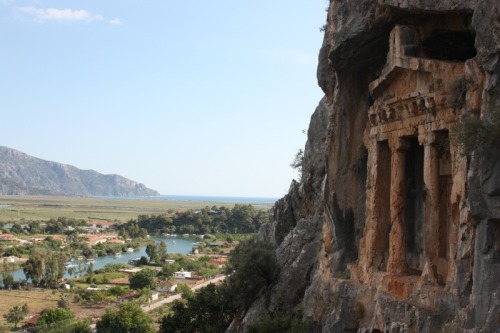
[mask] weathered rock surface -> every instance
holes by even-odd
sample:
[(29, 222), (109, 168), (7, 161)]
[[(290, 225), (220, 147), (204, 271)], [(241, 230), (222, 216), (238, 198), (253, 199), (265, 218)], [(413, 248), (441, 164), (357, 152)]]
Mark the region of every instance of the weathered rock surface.
[(276, 243), (281, 272), (277, 282), (257, 300), (235, 330), (244, 331), (248, 325), (269, 317), (300, 314), (318, 332), (500, 332), (500, 152), (498, 146), (490, 145), (466, 156), (455, 137), (455, 127), (468, 119), (492, 120), (495, 112), (500, 112), (500, 1), (456, 0), (439, 1), (417, 0), (331, 0), (323, 45), (319, 54), (318, 83), (326, 94), (312, 118), (305, 150), (301, 181), (292, 183), (289, 193), (275, 205), (270, 222), (261, 228), (260, 237)]
[(73, 166), (48, 161), (33, 157), (13, 149), (5, 147), (0, 147), (0, 195), (49, 195), (72, 196), (102, 196), (125, 197), (148, 196), (158, 196), (159, 192), (149, 189), (144, 185), (118, 175), (104, 175), (92, 170), (81, 170)]

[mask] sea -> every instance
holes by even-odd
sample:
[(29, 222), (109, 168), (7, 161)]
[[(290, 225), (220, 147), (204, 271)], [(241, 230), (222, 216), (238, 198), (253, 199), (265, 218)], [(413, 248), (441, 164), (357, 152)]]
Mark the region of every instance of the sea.
[(240, 197), (218, 196), (205, 196), (183, 195), (161, 195), (158, 199), (162, 200), (181, 201), (200, 201), (204, 202), (225, 203), (231, 203), (254, 204), (274, 204), (279, 198), (265, 197)]

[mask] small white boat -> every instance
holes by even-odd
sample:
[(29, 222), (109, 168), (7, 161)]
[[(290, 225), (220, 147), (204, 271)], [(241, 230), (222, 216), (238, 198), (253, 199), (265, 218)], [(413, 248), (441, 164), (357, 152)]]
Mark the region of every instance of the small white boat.
[(114, 256), (114, 258), (119, 258), (123, 255), (120, 253), (115, 253)]
[(134, 252), (134, 249), (130, 247), (125, 250), (129, 253), (130, 253)]

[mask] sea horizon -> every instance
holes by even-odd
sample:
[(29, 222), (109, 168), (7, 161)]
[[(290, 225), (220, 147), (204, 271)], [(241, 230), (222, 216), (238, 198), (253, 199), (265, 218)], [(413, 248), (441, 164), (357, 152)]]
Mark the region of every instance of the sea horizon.
[(179, 195), (165, 194), (161, 194), (158, 198), (162, 200), (183, 201), (200, 201), (207, 202), (238, 203), (260, 203), (258, 204), (267, 203), (274, 203), (280, 198), (266, 197), (255, 197), (233, 196), (218, 196), (196, 195)]

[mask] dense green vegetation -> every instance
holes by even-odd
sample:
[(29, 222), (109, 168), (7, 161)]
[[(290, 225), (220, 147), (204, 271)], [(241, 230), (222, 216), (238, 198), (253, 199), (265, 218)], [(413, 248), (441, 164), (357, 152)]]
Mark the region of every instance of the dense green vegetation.
[(44, 248), (34, 248), (30, 254), (30, 256), (23, 269), (27, 278), (32, 280), (33, 284), (50, 287), (54, 287), (58, 281), (64, 276), (65, 270), (65, 263), (69, 258), (65, 253)]
[(140, 215), (137, 220), (132, 220), (118, 227), (123, 236), (132, 238), (146, 234), (144, 233), (159, 234), (163, 233), (176, 234), (196, 234), (219, 233), (255, 233), (261, 224), (268, 221), (268, 214), (266, 211), (257, 209), (252, 205), (242, 205), (236, 204), (233, 208), (219, 207), (214, 206), (210, 208), (207, 206), (198, 210), (194, 210), (180, 211), (173, 214), (149, 215)]
[(156, 288), (156, 275), (157, 277), (156, 271), (146, 268), (136, 273), (131, 274), (129, 277), (130, 289), (141, 289), (145, 288), (154, 289)]
[(183, 294), (184, 300), (175, 302), (172, 306), (172, 310), (173, 314), (166, 316), (160, 321), (160, 333), (190, 333), (194, 332), (215, 333), (224, 332), (232, 321), (235, 311), (230, 301), (230, 296), (225, 293), (225, 289), (211, 284), (194, 294), (188, 295)]
[[(74, 228), (76, 232), (82, 232), (84, 227), (86, 226), (86, 222), (83, 220), (79, 220), (71, 218), (60, 217), (56, 219), (52, 218), (42, 223), (46, 224), (43, 228), (40, 224), (43, 222), (38, 220), (22, 221), (22, 223), (16, 223), (0, 222), (0, 229), (2, 229), (4, 233), (8, 233), (7, 232), (19, 235), (33, 235), (44, 234), (48, 235), (53, 234), (62, 234), (66, 232), (68, 227)], [(11, 225), (9, 230), (5, 228), (7, 225)]]
[(146, 247), (146, 253), (149, 257), (151, 261), (159, 264), (160, 263), (164, 263), (168, 256), (167, 251), (167, 246), (166, 242), (162, 240), (161, 242), (148, 244)]
[(154, 331), (151, 326), (151, 319), (145, 314), (137, 303), (132, 301), (120, 304), (118, 312), (114, 312), (109, 309), (107, 310), (105, 315), (96, 323), (96, 328), (98, 333), (153, 333)]
[(203, 332), (224, 332), (234, 317), (244, 312), (261, 293), (271, 286), (279, 271), (273, 247), (253, 238), (242, 242), (231, 253), (226, 271), (231, 274), (220, 286), (210, 285), (193, 294), (183, 294), (184, 300), (174, 302), (171, 308), (172, 312), (163, 318), (160, 323), (160, 333), (191, 333), (196, 331)]
[(74, 313), (68, 308), (62, 307), (44, 310), (41, 314), (35, 327), (30, 330), (34, 332), (55, 333), (91, 333), (91, 329), (88, 322), (84, 320), (77, 320)]
[(60, 321), (74, 319), (75, 317), (74, 313), (69, 309), (67, 308), (57, 308), (53, 309), (49, 309), (42, 312), (40, 317), (36, 324), (39, 326), (43, 326), (52, 324)]
[(231, 274), (226, 281), (227, 287), (234, 296), (233, 302), (236, 308), (242, 310), (246, 310), (256, 298), (263, 289), (270, 286), (277, 276), (279, 272), (279, 268), (274, 251), (274, 247), (270, 244), (262, 242), (252, 238), (239, 244), (230, 254), (228, 263), (225, 269), (227, 274)]

